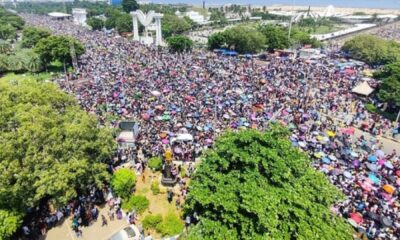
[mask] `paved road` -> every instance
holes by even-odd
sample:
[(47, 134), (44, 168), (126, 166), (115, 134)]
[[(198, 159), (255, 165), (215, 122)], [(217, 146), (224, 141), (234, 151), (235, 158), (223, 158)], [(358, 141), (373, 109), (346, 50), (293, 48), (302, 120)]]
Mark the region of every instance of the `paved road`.
[[(125, 219), (119, 220), (115, 219), (114, 221), (109, 221), (107, 213), (108, 207), (104, 207), (99, 209), (100, 213), (98, 220), (89, 227), (82, 228), (82, 233), (83, 231), (82, 237), (78, 238), (75, 235), (75, 234), (71, 228), (71, 219), (67, 219), (60, 225), (48, 231), (48, 232), (44, 239), (49, 240), (78, 240), (76, 239), (83, 240), (105, 240), (109, 237), (115, 232), (124, 227), (128, 225)], [(105, 216), (108, 221), (108, 225), (103, 227), (101, 225), (102, 221), (101, 220), (101, 213)]]

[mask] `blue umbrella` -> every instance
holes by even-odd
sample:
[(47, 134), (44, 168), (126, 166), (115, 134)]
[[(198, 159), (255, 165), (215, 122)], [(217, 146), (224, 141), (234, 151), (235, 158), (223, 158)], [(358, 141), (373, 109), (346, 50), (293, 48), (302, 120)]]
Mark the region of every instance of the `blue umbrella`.
[(323, 163), (330, 164), (331, 162), (329, 158), (327, 157), (323, 157), (322, 159)]
[(380, 181), (375, 174), (369, 174), (368, 177), (374, 184), (379, 184)]
[(371, 156), (368, 156), (368, 161), (372, 162), (376, 162), (377, 160), (377, 156), (373, 155), (369, 155)]
[(394, 168), (393, 164), (391, 162), (387, 161), (383, 164), (387, 167), (387, 168), (392, 169)]
[(374, 172), (378, 171), (378, 166), (375, 164), (370, 164), (368, 163), (367, 165), (368, 169)]
[(346, 171), (344, 171), (343, 174), (346, 178), (351, 179), (352, 178), (352, 174), (350, 172)]

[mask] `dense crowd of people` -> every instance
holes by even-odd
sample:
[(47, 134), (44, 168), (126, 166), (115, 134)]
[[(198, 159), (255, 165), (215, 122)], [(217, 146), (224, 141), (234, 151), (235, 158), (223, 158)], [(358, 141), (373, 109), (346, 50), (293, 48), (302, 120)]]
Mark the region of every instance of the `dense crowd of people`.
[[(271, 122), (280, 122), (292, 131), (291, 140), (293, 144), (309, 154), (314, 160), (315, 168), (326, 173), (330, 181), (345, 193), (346, 199), (332, 207), (332, 211), (348, 219), (351, 224), (367, 237), (377, 239), (400, 239), (400, 218), (398, 207), (400, 165), (398, 153), (385, 151), (377, 139), (377, 135), (389, 134), (398, 129), (398, 125), (368, 112), (362, 99), (350, 92), (353, 87), (365, 80), (363, 74), (366, 66), (339, 58), (328, 57), (315, 60), (307, 60), (299, 58), (283, 58), (271, 54), (262, 62), (255, 59), (228, 57), (213, 53), (195, 50), (189, 53), (173, 54), (153, 46), (145, 46), (117, 36), (110, 36), (101, 32), (88, 30), (66, 21), (53, 21), (45, 17), (25, 14), (26, 23), (49, 28), (57, 34), (67, 34), (75, 37), (85, 45), (87, 51), (79, 60), (79, 67), (70, 79), (58, 82), (64, 90), (75, 95), (84, 110), (97, 116), (101, 124), (117, 127), (120, 120), (134, 120), (141, 127), (134, 147), (125, 154), (139, 160), (138, 155), (149, 157), (163, 155), (166, 148), (172, 148), (178, 159), (191, 162), (205, 149), (211, 147), (216, 137), (226, 129), (252, 128), (262, 130)], [(182, 133), (193, 137), (184, 141), (176, 141)], [(377, 83), (370, 78), (369, 82), (372, 86)], [(359, 125), (363, 130), (360, 135)]]
[(373, 34), (379, 37), (389, 40), (393, 40), (399, 42), (400, 40), (400, 30), (398, 24), (397, 24), (387, 27), (381, 28), (374, 32)]

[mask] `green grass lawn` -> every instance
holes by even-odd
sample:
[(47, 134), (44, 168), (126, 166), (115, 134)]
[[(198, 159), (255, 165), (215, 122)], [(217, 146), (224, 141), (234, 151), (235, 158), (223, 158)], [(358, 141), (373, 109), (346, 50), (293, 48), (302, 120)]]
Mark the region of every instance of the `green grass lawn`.
[(342, 26), (335, 26), (331, 27), (322, 25), (323, 26), (319, 26), (314, 29), (313, 28), (305, 27), (299, 28), (303, 31), (312, 34), (325, 34), (337, 31), (344, 29)]

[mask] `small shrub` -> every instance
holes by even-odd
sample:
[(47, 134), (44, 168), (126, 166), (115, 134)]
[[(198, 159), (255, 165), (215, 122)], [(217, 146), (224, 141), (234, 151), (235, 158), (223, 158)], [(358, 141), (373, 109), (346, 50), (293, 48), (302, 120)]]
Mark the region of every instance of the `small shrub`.
[(365, 104), (365, 109), (370, 112), (372, 113), (376, 113), (377, 111), (377, 107), (375, 105), (371, 104)]
[(157, 181), (153, 181), (151, 185), (151, 190), (153, 194), (154, 195), (158, 195), (160, 193), (160, 189), (159, 185)]
[(140, 214), (144, 212), (149, 206), (149, 201), (145, 196), (139, 195), (133, 195), (135, 196), (131, 196), (128, 200), (122, 202), (122, 209), (124, 209), (126, 211), (130, 211), (134, 209), (136, 212)]
[(186, 166), (182, 166), (180, 174), (181, 178), (182, 178), (186, 177), (187, 169), (187, 167)]
[(152, 157), (151, 159), (150, 157), (148, 164), (149, 168), (153, 170), (154, 171), (158, 171), (162, 169), (162, 161), (161, 157)]
[(162, 222), (162, 216), (159, 214), (155, 215), (148, 215), (144, 218), (142, 222), (143, 228), (147, 230), (151, 229), (155, 229), (157, 225), (161, 222)]
[(132, 190), (136, 183), (136, 175), (131, 170), (124, 168), (120, 168), (122, 169), (119, 169), (114, 173), (112, 178), (111, 183), (112, 188), (116, 194), (117, 195), (123, 198), (127, 198), (131, 195)]
[(183, 223), (175, 213), (171, 212), (169, 212), (165, 217), (156, 227), (156, 231), (162, 235), (163, 236), (173, 236), (182, 233), (183, 229), (184, 229), (184, 225)]

